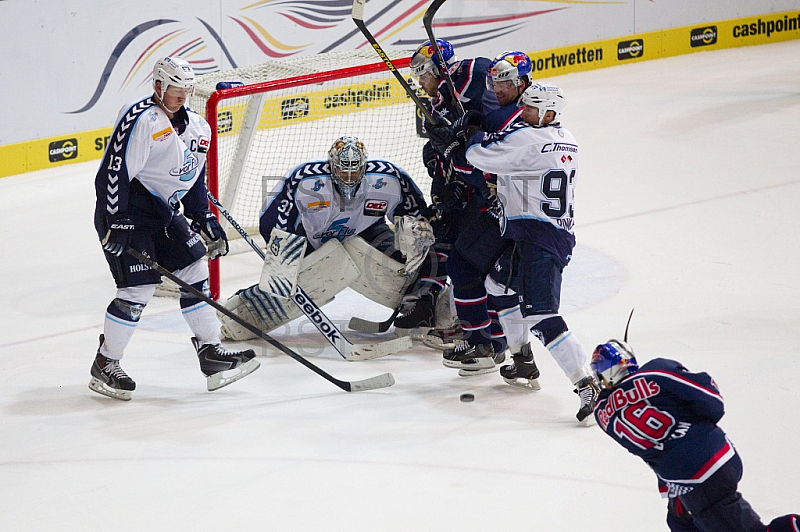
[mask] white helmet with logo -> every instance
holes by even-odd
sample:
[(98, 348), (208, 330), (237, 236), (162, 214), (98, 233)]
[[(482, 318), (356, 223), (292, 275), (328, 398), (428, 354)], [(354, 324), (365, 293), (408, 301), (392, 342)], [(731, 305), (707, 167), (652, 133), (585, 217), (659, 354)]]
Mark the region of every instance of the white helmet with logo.
[(178, 57), (167, 57), (158, 60), (153, 69), (153, 87), (156, 91), (156, 82), (161, 81), (161, 98), (169, 85), (179, 88), (189, 89), (189, 94), (191, 95), (195, 82), (195, 76), (192, 68), (186, 60)]
[(566, 105), (566, 100), (562, 90), (558, 87), (554, 85), (537, 82), (526, 89), (523, 93), (518, 104), (520, 108), (524, 105), (537, 108), (539, 111), (539, 124), (541, 126), (547, 111), (553, 111), (555, 115), (552, 122), (558, 122), (561, 114)]

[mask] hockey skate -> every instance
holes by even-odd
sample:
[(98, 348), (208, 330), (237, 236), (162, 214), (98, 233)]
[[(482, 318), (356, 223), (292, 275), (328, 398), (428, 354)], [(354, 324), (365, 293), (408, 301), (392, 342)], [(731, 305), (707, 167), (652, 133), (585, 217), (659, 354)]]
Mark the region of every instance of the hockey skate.
[(452, 368), (472, 370), (493, 370), (495, 366), (494, 356), (495, 354), (491, 344), (480, 344), (476, 346), (472, 346), (467, 342), (463, 340), (458, 340), (454, 348), (445, 350), (443, 354), (443, 365)]
[(593, 409), (601, 391), (593, 376), (587, 376), (578, 382), (574, 391), (580, 397), (581, 405), (576, 417), (580, 423), (585, 425), (590, 424), (593, 420)]
[(219, 389), (245, 377), (260, 367), (260, 362), (255, 359), (255, 352), (251, 349), (240, 351), (230, 351), (224, 348), (219, 344), (209, 344), (201, 345), (196, 338), (192, 337), (192, 342), (197, 352), (201, 370), (207, 378), (207, 388), (209, 392)]
[(118, 360), (108, 358), (101, 354), (100, 349), (104, 342), (104, 336), (102, 333), (99, 338), (100, 344), (94, 361), (91, 368), (91, 373), (92, 377), (88, 386), (93, 391), (102, 395), (121, 400), (128, 401), (132, 398), (132, 393), (135, 389), (135, 383), (125, 372), (121, 367)]
[(494, 362), (494, 366), (480, 369), (460, 369), (458, 373), (460, 377), (470, 377), (492, 373), (498, 370), (506, 358), (506, 353), (505, 351), (498, 353), (493, 351), (492, 358)]
[[(404, 302), (400, 312), (393, 322), (396, 329), (417, 329), (424, 328), (425, 332), (434, 326), (436, 295), (431, 293), (418, 296), (408, 296)], [(414, 334), (413, 330), (410, 334)]]
[(506, 383), (510, 385), (538, 392), (541, 388), (538, 379), (540, 372), (535, 363), (530, 343), (522, 345), (521, 351), (512, 355), (513, 363), (500, 367), (500, 373)]

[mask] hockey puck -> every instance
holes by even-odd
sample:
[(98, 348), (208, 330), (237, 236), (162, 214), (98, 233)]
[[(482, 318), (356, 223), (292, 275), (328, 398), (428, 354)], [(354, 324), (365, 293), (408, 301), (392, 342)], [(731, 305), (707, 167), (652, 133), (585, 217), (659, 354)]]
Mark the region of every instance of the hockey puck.
[(460, 401), (463, 402), (470, 402), (474, 401), (475, 398), (473, 394), (467, 393), (465, 393), (460, 395)]

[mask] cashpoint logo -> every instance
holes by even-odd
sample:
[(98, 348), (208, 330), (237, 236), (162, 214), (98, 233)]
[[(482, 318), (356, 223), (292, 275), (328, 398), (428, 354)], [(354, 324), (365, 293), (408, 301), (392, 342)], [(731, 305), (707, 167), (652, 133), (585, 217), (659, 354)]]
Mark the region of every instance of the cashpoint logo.
[(76, 138), (69, 139), (66, 139), (50, 142), (48, 151), (49, 159), (51, 163), (77, 158), (78, 154), (78, 142)]
[(295, 98), (289, 98), (281, 101), (281, 118), (284, 120), (288, 120), (303, 117), (309, 114), (309, 97), (297, 97)]
[(707, 27), (692, 29), (690, 33), (690, 46), (695, 47), (706, 46), (715, 44), (717, 41), (717, 26), (709, 26)]
[(638, 58), (642, 57), (644, 54), (644, 41), (641, 39), (637, 39), (618, 43), (618, 60), (624, 60)]

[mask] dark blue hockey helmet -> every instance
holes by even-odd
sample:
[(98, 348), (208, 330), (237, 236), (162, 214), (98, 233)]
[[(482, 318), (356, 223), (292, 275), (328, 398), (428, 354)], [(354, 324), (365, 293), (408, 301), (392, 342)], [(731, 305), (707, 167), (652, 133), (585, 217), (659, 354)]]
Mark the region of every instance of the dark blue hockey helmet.
[(612, 339), (606, 343), (598, 345), (595, 349), (592, 356), (590, 366), (598, 381), (604, 389), (611, 389), (622, 380), (629, 375), (638, 371), (639, 366), (634, 356), (632, 348), (625, 342)]
[[(430, 41), (426, 41), (416, 49), (411, 58), (410, 67), (414, 76), (418, 78), (427, 72), (431, 72), (437, 78), (441, 77), (440, 62), (438, 56), (434, 47)], [(436, 39), (437, 45), (447, 66), (451, 65), (457, 61), (454, 50), (450, 42), (443, 39)]]

